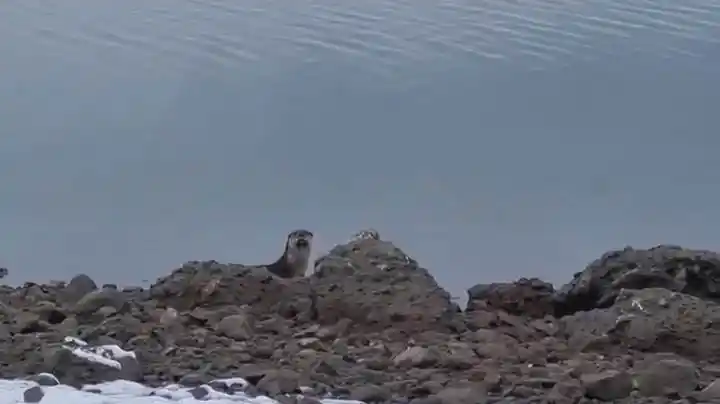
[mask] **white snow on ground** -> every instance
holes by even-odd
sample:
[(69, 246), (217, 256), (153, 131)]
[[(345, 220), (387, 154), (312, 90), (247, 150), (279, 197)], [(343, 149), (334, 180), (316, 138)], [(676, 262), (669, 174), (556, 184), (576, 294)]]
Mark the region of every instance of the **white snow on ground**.
[[(208, 403), (223, 404), (228, 403), (251, 404), (279, 404), (276, 400), (263, 396), (253, 398), (240, 392), (231, 395), (214, 390), (208, 386), (205, 386), (209, 394), (201, 400), (194, 399), (189, 388), (174, 385), (170, 385), (159, 388), (151, 388), (138, 383), (122, 380), (86, 386), (79, 390), (67, 385), (41, 386), (44, 395), (39, 404), (139, 404)], [(134, 352), (124, 350), (116, 345), (91, 345), (84, 341), (73, 337), (66, 337), (63, 347), (84, 360), (120, 369), (123, 365), (115, 359), (123, 357), (136, 357)], [(38, 385), (35, 381), (21, 380), (0, 380), (0, 404), (15, 404), (24, 402), (23, 394), (27, 389)], [(324, 399), (320, 401), (325, 404), (365, 404), (359, 401), (347, 400)], [(247, 385), (247, 381), (241, 378), (218, 379), (228, 385), (238, 384)], [(43, 374), (53, 379), (53, 375)]]
[(128, 357), (136, 358), (135, 353), (130, 351), (126, 351), (116, 345), (103, 345), (93, 346), (89, 345), (84, 341), (74, 337), (65, 337), (63, 347), (72, 351), (73, 354), (88, 361), (98, 363), (118, 369), (123, 367), (116, 359), (123, 357)]
[[(277, 404), (278, 402), (270, 398), (262, 396), (253, 398), (241, 393), (230, 395), (215, 391), (203, 400), (195, 400), (187, 389), (172, 385), (157, 390), (137, 383), (125, 381), (116, 381), (84, 387), (82, 391), (69, 386), (61, 385), (48, 387), (43, 385), (42, 389), (46, 393), (39, 404), (172, 404), (176, 403), (187, 404), (203, 403), (224, 404), (228, 403), (241, 404)], [(0, 380), (0, 404), (12, 404), (23, 403), (23, 392), (30, 387), (37, 386), (36, 382), (20, 380)], [(348, 400), (322, 399), (323, 404), (363, 404), (363, 402)], [(88, 389), (99, 389), (103, 394), (84, 391)], [(152, 391), (163, 395), (148, 396)]]

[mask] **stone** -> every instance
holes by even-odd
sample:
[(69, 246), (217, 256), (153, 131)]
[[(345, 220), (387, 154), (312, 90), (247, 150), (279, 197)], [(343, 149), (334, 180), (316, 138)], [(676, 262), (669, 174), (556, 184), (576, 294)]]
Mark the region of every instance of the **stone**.
[(192, 387), (197, 387), (208, 383), (212, 380), (208, 375), (199, 373), (190, 373), (185, 375), (178, 380), (178, 384), (181, 386)]
[(454, 387), (449, 387), (445, 388), (436, 394), (434, 397), (438, 399), (440, 404), (481, 404), (486, 402), (486, 392), (484, 386), (480, 384), (475, 384), (477, 385)]
[(25, 403), (40, 403), (43, 398), (45, 394), (40, 386), (36, 386), (26, 389), (23, 393), (23, 399)]
[(720, 288), (720, 254), (705, 250), (688, 249), (673, 245), (661, 245), (648, 249), (637, 249), (629, 247), (619, 250), (609, 251), (586, 267), (583, 271), (576, 274), (571, 282), (563, 286), (555, 295), (556, 307), (559, 315), (571, 314), (576, 312), (608, 307), (613, 304), (615, 297), (623, 289), (661, 288), (676, 292), (680, 292), (701, 298), (717, 299), (717, 292)]
[(187, 391), (192, 395), (194, 399), (199, 400), (200, 400), (204, 399), (210, 395), (210, 390), (205, 386), (198, 386), (191, 389)]
[(74, 311), (76, 314), (81, 316), (93, 314), (102, 308), (106, 306), (114, 308), (116, 311), (120, 311), (126, 303), (126, 297), (122, 292), (112, 289), (102, 289), (100, 290), (92, 291), (84, 296), (75, 304)]
[(58, 380), (54, 375), (47, 373), (41, 373), (32, 376), (28, 379), (35, 381), (40, 386), (55, 386), (61, 383)]
[(638, 371), (633, 379), (633, 384), (640, 394), (647, 397), (652, 397), (678, 395), (684, 397), (695, 391), (698, 386), (698, 369), (694, 364), (688, 361), (675, 359), (661, 359), (647, 364), (645, 368)]
[(699, 392), (695, 393), (694, 398), (699, 401), (708, 401), (708, 402), (716, 400), (720, 400), (720, 379), (716, 379)]
[(502, 310), (510, 314), (518, 316), (527, 316), (535, 318), (543, 318), (548, 315), (554, 315), (554, 288), (551, 284), (536, 278), (529, 279), (523, 278), (513, 283), (497, 283), (476, 285), (468, 290), (468, 300), (467, 311), (482, 310)]
[(62, 292), (63, 299), (67, 302), (74, 304), (89, 293), (94, 291), (98, 288), (96, 284), (87, 274), (80, 274), (73, 277)]
[(396, 366), (405, 367), (430, 367), (435, 365), (439, 360), (439, 356), (433, 349), (416, 346), (408, 347), (408, 348), (393, 358), (393, 362)]
[(582, 384), (577, 379), (571, 379), (556, 383), (549, 393), (547, 398), (549, 403), (560, 404), (573, 404), (579, 402), (581, 398), (585, 395), (585, 390)]
[(262, 391), (274, 396), (281, 394), (289, 394), (299, 392), (299, 375), (294, 371), (282, 369), (283, 370), (276, 370), (267, 372), (257, 384), (257, 387)]
[(322, 325), (335, 324), (342, 319), (349, 319), (354, 326), (362, 327), (367, 331), (379, 332), (390, 326), (407, 333), (423, 330), (446, 330), (459, 329), (463, 323), (458, 306), (452, 302), (450, 294), (439, 286), (430, 273), (391, 242), (371, 239), (363, 239), (334, 247), (330, 252), (316, 260), (315, 271), (310, 280), (314, 294), (313, 316)]
[[(100, 348), (96, 353), (91, 352), (92, 346), (81, 346), (77, 348), (62, 346), (48, 351), (44, 367), (58, 379), (63, 384), (67, 384), (79, 388), (84, 384), (105, 382), (117, 380), (141, 381), (143, 373), (142, 368), (135, 357), (127, 356), (114, 357), (111, 352)], [(80, 353), (75, 353), (72, 349), (79, 349)]]
[(607, 401), (623, 399), (629, 396), (633, 388), (633, 384), (631, 376), (626, 372), (611, 370), (600, 373), (582, 375), (581, 380), (586, 392), (586, 397)]
[(351, 390), (350, 397), (353, 400), (357, 400), (366, 403), (383, 403), (387, 401), (391, 398), (391, 393), (387, 389), (387, 388), (371, 384), (367, 384), (356, 387)]
[[(711, 358), (720, 358), (720, 329), (709, 324), (720, 324), (720, 306), (687, 294), (682, 294), (659, 288), (646, 288), (639, 290), (623, 290), (612, 307), (575, 313), (561, 318), (560, 323), (561, 332), (571, 341), (585, 341), (601, 337), (606, 339), (598, 348), (603, 352), (616, 346), (652, 352), (672, 352), (688, 358), (702, 359)], [(666, 304), (660, 304), (663, 299)]]
[(247, 314), (236, 314), (224, 318), (217, 324), (217, 330), (220, 334), (236, 340), (248, 340), (252, 335), (252, 326)]

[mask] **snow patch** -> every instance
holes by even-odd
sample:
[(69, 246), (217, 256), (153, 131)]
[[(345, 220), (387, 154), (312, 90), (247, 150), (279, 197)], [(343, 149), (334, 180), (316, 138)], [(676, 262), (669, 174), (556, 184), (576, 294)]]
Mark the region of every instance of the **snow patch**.
[[(251, 397), (241, 393), (231, 395), (216, 391), (206, 385), (201, 386), (209, 393), (201, 399), (195, 399), (190, 392), (191, 388), (186, 388), (175, 385), (170, 385), (157, 389), (128, 381), (119, 380), (117, 381), (88, 385), (79, 390), (67, 385), (47, 386), (41, 387), (45, 394), (40, 404), (176, 404), (200, 404), (204, 403), (219, 404), (279, 404), (279, 402), (266, 396)], [(13, 404), (22, 403), (23, 392), (29, 388), (37, 386), (35, 382), (27, 380), (0, 380), (0, 404)], [(364, 404), (363, 402), (351, 400), (321, 399), (322, 404)], [(229, 385), (246, 382), (242, 379), (233, 378), (216, 380), (216, 382), (223, 382)]]
[(63, 339), (65, 343), (62, 347), (71, 351), (74, 355), (87, 361), (100, 364), (118, 369), (122, 369), (122, 365), (117, 359), (125, 357), (130, 357), (136, 360), (136, 356), (134, 352), (124, 350), (116, 345), (96, 345), (98, 346), (89, 345), (87, 342), (77, 338), (68, 336)]

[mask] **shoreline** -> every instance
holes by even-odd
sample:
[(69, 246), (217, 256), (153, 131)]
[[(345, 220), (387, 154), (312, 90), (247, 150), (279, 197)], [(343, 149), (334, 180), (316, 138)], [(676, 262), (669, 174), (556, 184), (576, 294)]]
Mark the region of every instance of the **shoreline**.
[[(68, 282), (1, 287), (0, 370), (4, 378), (26, 378), (45, 372), (74, 388), (122, 379), (153, 387), (177, 384), (191, 389), (218, 379), (239, 378), (245, 380), (233, 393), (308, 404), (329, 397), (366, 402), (420, 404), (434, 403), (501, 402), (505, 399), (554, 400), (561, 403), (593, 400), (620, 402), (672, 402), (674, 397), (714, 398), (715, 373), (709, 371), (720, 359), (720, 336), (704, 327), (720, 319), (713, 281), (720, 278), (720, 254), (666, 245), (642, 250), (629, 248), (607, 252), (559, 289), (537, 278), (523, 278), (514, 282), (481, 284), (468, 288), (468, 305), (460, 307), (428, 271), (388, 240), (362, 239), (335, 246), (328, 254), (317, 259), (314, 273), (303, 278), (285, 279), (275, 277), (264, 268), (205, 261), (188, 262), (147, 287), (98, 286), (88, 275), (77, 275)], [(103, 354), (106, 363), (90, 362), (82, 349), (102, 350), (110, 346), (118, 347)], [(87, 342), (83, 345), (68, 346), (68, 336)]]

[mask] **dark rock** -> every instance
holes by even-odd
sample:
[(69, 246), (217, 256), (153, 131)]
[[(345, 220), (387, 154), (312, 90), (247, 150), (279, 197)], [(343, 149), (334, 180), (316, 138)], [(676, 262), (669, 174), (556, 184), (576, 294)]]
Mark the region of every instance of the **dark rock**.
[(621, 289), (665, 288), (671, 291), (686, 293), (704, 299), (720, 301), (720, 254), (711, 251), (686, 249), (670, 245), (661, 245), (647, 250), (628, 247), (622, 250), (611, 251), (594, 261), (583, 271), (577, 274), (571, 282), (561, 288), (556, 295), (556, 307), (559, 315), (571, 314), (578, 311), (609, 307)]
[(15, 315), (13, 319), (13, 324), (12, 331), (22, 334), (30, 334), (47, 331), (52, 327), (46, 322), (41, 320), (40, 316), (36, 313), (30, 312), (20, 312)]
[(693, 296), (672, 292), (666, 289), (644, 289), (640, 290), (625, 290), (619, 295), (615, 304), (610, 308), (576, 313), (561, 319), (561, 328), (570, 341), (583, 341), (591, 338), (606, 337), (605, 343), (600, 349), (607, 353), (616, 346), (654, 352), (672, 352), (692, 358), (720, 358), (720, 306), (702, 300)]
[(74, 307), (74, 312), (80, 316), (94, 314), (104, 307), (108, 307), (112, 308), (116, 311), (121, 311), (127, 302), (127, 298), (122, 292), (111, 289), (101, 289), (88, 293), (77, 302)]
[(664, 396), (676, 396), (686, 397), (695, 391), (699, 383), (699, 377), (698, 369), (692, 362), (678, 358), (676, 359), (660, 359), (652, 357), (645, 359), (644, 363), (639, 363), (636, 367), (636, 373), (632, 382), (641, 395), (649, 397)]
[(23, 393), (23, 398), (24, 402), (29, 403), (40, 403), (43, 398), (45, 394), (40, 386), (35, 386), (25, 390)]
[(408, 348), (393, 358), (393, 361), (396, 366), (403, 367), (432, 367), (440, 361), (440, 355), (437, 349), (414, 346)]
[(391, 398), (391, 394), (387, 388), (371, 384), (367, 384), (356, 387), (350, 391), (350, 399), (361, 401), (369, 404), (372, 403), (382, 403), (387, 401)]
[(571, 380), (562, 381), (554, 385), (547, 398), (549, 403), (560, 404), (570, 404), (577, 403), (585, 394), (584, 388), (578, 380), (570, 379)]
[(632, 377), (626, 372), (612, 370), (601, 373), (582, 375), (581, 380), (586, 392), (586, 397), (607, 401), (617, 400), (625, 398), (629, 396), (633, 388)]
[(275, 370), (267, 372), (263, 378), (257, 383), (257, 387), (262, 391), (273, 396), (276, 396), (280, 394), (287, 394), (299, 392), (299, 376), (296, 372), (289, 370), (282, 370)]
[(189, 389), (188, 391), (193, 397), (193, 398), (197, 400), (201, 400), (209, 396), (210, 394), (210, 390), (205, 386), (200, 386)]
[(65, 301), (69, 303), (75, 303), (89, 293), (95, 291), (97, 287), (96, 283), (88, 276), (84, 274), (79, 274), (72, 278), (71, 280), (62, 292), (62, 296)]
[(137, 360), (130, 356), (116, 356), (111, 352), (101, 347), (85, 346), (73, 346), (71, 342), (50, 351), (46, 360), (46, 370), (56, 376), (61, 383), (70, 385), (78, 388), (85, 384), (106, 382), (120, 379), (132, 381), (142, 381), (142, 370)]
[(482, 310), (503, 310), (513, 315), (540, 318), (554, 314), (554, 290), (553, 285), (535, 278), (529, 279), (523, 278), (515, 282), (508, 283), (478, 284), (468, 290), (468, 300), (467, 311)]
[(47, 373), (42, 373), (29, 377), (29, 380), (33, 380), (40, 386), (54, 386), (59, 384), (58, 379), (54, 375)]
[(297, 404), (322, 404), (322, 402), (314, 398), (310, 397), (302, 397), (298, 400)]
[(210, 382), (210, 377), (205, 374), (195, 373), (191, 373), (181, 377), (178, 381), (178, 385), (188, 387), (197, 387)]
[(265, 269), (232, 264), (224, 265), (211, 260), (204, 262), (189, 262), (169, 275), (158, 280), (150, 289), (150, 297), (167, 306), (180, 310), (191, 310), (196, 307), (211, 309), (226, 306), (250, 306), (252, 313), (259, 315), (279, 313), (283, 307), (294, 306), (296, 313), (309, 312), (311, 302), (308, 282), (304, 279), (290, 282), (276, 278)]
[(434, 397), (439, 400), (439, 403), (444, 404), (473, 404), (484, 403), (486, 399), (486, 391), (484, 386), (480, 384), (454, 387), (448, 387), (437, 393)]
[(720, 379), (716, 379), (702, 390), (694, 394), (694, 399), (703, 402), (705, 401), (710, 402), (720, 400)]
[(452, 302), (449, 294), (439, 286), (429, 272), (391, 243), (372, 239), (363, 239), (344, 245), (335, 246), (327, 255), (316, 260), (315, 272), (311, 277), (313, 296), (313, 315), (320, 324), (334, 324), (342, 318), (351, 319), (351, 327), (362, 329), (366, 332), (381, 331), (391, 326), (406, 333), (430, 330), (457, 330), (463, 322), (457, 305)]
[(410, 404), (443, 404), (443, 403), (442, 399), (436, 396), (432, 396), (428, 397), (416, 398), (410, 401)]

